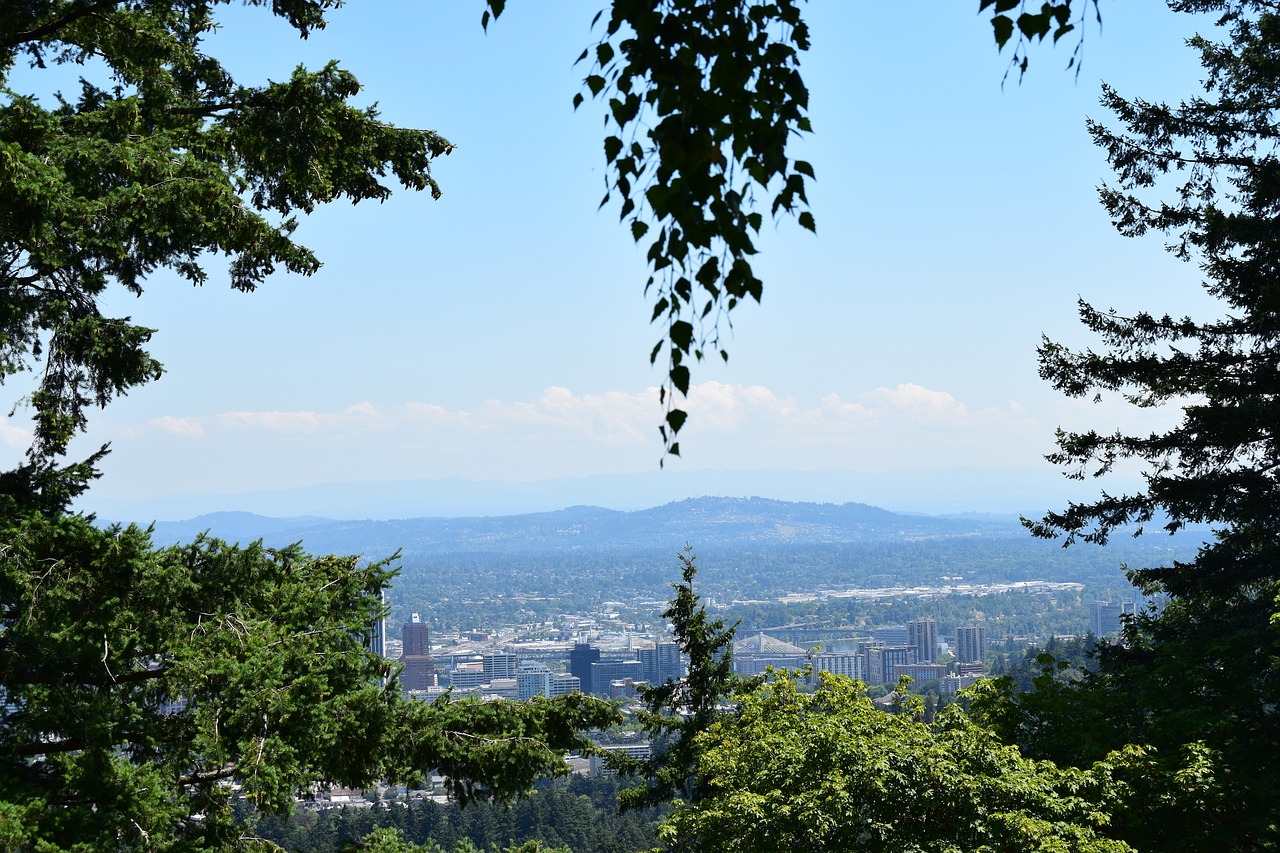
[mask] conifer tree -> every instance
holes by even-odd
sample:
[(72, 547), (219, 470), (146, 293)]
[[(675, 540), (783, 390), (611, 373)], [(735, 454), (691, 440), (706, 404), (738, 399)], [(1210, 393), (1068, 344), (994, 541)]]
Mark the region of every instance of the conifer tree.
[[(230, 286), (250, 291), (278, 268), (307, 275), (319, 266), (315, 254), (292, 239), (297, 217), (331, 200), (385, 199), (394, 184), (438, 194), (430, 163), (452, 146), (432, 131), (396, 127), (349, 103), (360, 87), (355, 77), (334, 62), (317, 71), (298, 68), (286, 82), (244, 85), (203, 48), (224, 0), (39, 0), (0, 4), (0, 387), (33, 378), (34, 439), (24, 465), (0, 474), (0, 847), (7, 850), (181, 850), (247, 846), (229, 806), (233, 785), (259, 809), (282, 811), (317, 784), (366, 785), (383, 777), (411, 779), (434, 767), (446, 774), (458, 799), (518, 797), (540, 774), (564, 772), (563, 752), (584, 743), (581, 732), (617, 718), (610, 705), (583, 697), (498, 707), (469, 702), (412, 703), (402, 699), (389, 667), (365, 643), (393, 573), (386, 564), (200, 539), (187, 546), (157, 550), (138, 526), (100, 528), (67, 506), (92, 480), (102, 452), (67, 464), (67, 444), (86, 424), (87, 411), (159, 376), (162, 368), (146, 349), (151, 331), (103, 309), (111, 287), (140, 294), (151, 275), (165, 268), (198, 285), (207, 280), (207, 259), (224, 254)], [(78, 91), (42, 100), (12, 86), (12, 69), (91, 61)], [(307, 37), (340, 0), (248, 0)]]
[[(1107, 88), (1102, 99), (1117, 123), (1089, 125), (1116, 173), (1116, 184), (1101, 190), (1102, 202), (1122, 235), (1164, 234), (1172, 253), (1201, 267), (1205, 287), (1221, 309), (1215, 317), (1174, 317), (1157, 309), (1125, 315), (1081, 302), (1081, 320), (1101, 339), (1101, 348), (1078, 351), (1046, 340), (1040, 351), (1041, 372), (1056, 388), (1075, 398), (1117, 393), (1138, 407), (1171, 407), (1180, 414), (1174, 427), (1145, 434), (1062, 431), (1053, 459), (1077, 477), (1105, 474), (1123, 462), (1143, 466), (1144, 488), (1070, 506), (1030, 525), (1036, 535), (1102, 542), (1121, 529), (1157, 525), (1173, 532), (1187, 525), (1208, 525), (1214, 535), (1191, 559), (1131, 570), (1130, 580), (1165, 606), (1139, 615), (1125, 633), (1126, 645), (1104, 649), (1100, 672), (1080, 691), (1067, 691), (1056, 709), (1038, 705), (1033, 716), (1013, 714), (1015, 736), (1034, 749), (1072, 741), (1082, 761), (1127, 741), (1155, 746), (1165, 771), (1137, 780), (1129, 829), (1152, 849), (1256, 849), (1280, 843), (1280, 809), (1273, 794), (1280, 782), (1280, 346), (1280, 168), (1274, 153), (1279, 136), (1280, 15), (1273, 4), (1248, 0), (1177, 0), (1175, 10), (1216, 14), (1220, 40), (1199, 36), (1189, 41), (1203, 65), (1205, 94), (1172, 105), (1131, 98)], [(1190, 766), (1215, 784), (1218, 794), (1192, 804), (1167, 795)]]
[(696, 557), (689, 546), (679, 556), (682, 580), (674, 585), (675, 594), (662, 617), (670, 622), (674, 638), (689, 667), (686, 675), (678, 680), (645, 687), (641, 692), (646, 706), (639, 718), (653, 745), (653, 755), (647, 762), (630, 761), (621, 755), (610, 756), (616, 768), (645, 777), (647, 785), (622, 791), (619, 798), (624, 809), (663, 803), (675, 797), (697, 800), (703, 792), (695, 768), (698, 758), (697, 735), (708, 730), (722, 712), (739, 680), (732, 669), (732, 646), (736, 627), (710, 617), (693, 587), (697, 571)]

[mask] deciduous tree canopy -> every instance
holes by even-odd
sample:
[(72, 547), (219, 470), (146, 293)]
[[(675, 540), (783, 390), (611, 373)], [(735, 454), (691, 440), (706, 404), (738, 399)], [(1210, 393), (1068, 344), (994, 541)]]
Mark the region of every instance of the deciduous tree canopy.
[(1027, 759), (955, 710), (943, 711), (934, 727), (916, 721), (910, 712), (893, 714), (874, 708), (856, 681), (826, 673), (817, 692), (801, 693), (793, 676), (781, 673), (739, 695), (740, 712), (723, 717), (699, 737), (697, 770), (705, 793), (698, 801), (677, 810), (661, 830), (664, 839), (677, 850), (774, 851), (778, 850), (845, 851), (894, 849), (907, 851), (1020, 850), (1125, 851), (1133, 848), (1107, 836), (1108, 810), (1116, 788), (1108, 764), (1084, 770), (1061, 769)]

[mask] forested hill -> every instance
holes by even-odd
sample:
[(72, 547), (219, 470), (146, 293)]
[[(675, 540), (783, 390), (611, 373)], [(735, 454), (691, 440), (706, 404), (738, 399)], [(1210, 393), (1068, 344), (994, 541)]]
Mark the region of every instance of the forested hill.
[[(1128, 588), (1121, 565), (1149, 566), (1194, 552), (1204, 535), (1192, 532), (1171, 538), (1156, 531), (1137, 539), (1117, 534), (1106, 548), (1083, 544), (1064, 550), (1058, 542), (1033, 539), (1014, 517), (984, 515), (936, 516), (900, 514), (858, 503), (828, 504), (706, 497), (628, 513), (586, 506), (536, 514), (466, 518), (427, 518), (386, 521), (337, 521), (314, 518), (275, 519), (244, 513), (205, 515), (186, 522), (156, 524), (154, 540), (158, 545), (188, 540), (203, 531), (240, 543), (262, 538), (269, 546), (301, 542), (312, 553), (361, 553), (373, 559), (401, 552), (392, 600), (397, 620), (416, 610), (434, 612), (438, 624), (506, 624), (528, 620), (530, 613), (588, 612), (604, 601), (666, 601), (677, 572), (675, 556), (688, 544), (698, 552), (700, 590), (719, 600), (772, 600), (789, 593), (833, 589), (902, 588), (956, 583), (985, 584), (1039, 580), (1080, 582), (1100, 590)], [(750, 624), (773, 624), (795, 618), (796, 613), (744, 613)]]
[(759, 498), (701, 497), (630, 512), (579, 506), (546, 513), (491, 517), (340, 521), (313, 518), (273, 519), (245, 513), (219, 513), (181, 522), (156, 523), (154, 538), (159, 545), (188, 540), (203, 531), (231, 540), (246, 541), (261, 538), (273, 546), (301, 540), (312, 552), (359, 552), (376, 557), (400, 550), (406, 553), (485, 553), (508, 554), (551, 551), (648, 552), (656, 550), (674, 552), (688, 542), (711, 548), (852, 543), (901, 542), (960, 537), (1026, 536), (1015, 518), (978, 515), (949, 517), (901, 514), (858, 503), (832, 504), (786, 502)]

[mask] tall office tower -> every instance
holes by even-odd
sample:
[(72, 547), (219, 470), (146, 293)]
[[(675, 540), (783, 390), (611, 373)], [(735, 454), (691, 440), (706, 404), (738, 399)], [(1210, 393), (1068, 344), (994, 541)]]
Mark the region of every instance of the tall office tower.
[(658, 656), (658, 683), (664, 683), (668, 681), (677, 681), (685, 675), (685, 668), (679, 645), (673, 642), (659, 642), (656, 648)]
[(518, 657), (514, 654), (499, 652), (486, 652), (482, 658), (482, 663), (485, 673), (490, 679), (497, 678), (509, 678), (516, 677), (518, 666)]
[(966, 663), (981, 662), (985, 660), (985, 630), (983, 626), (958, 626), (956, 630), (955, 643), (955, 658), (958, 663)]
[(405, 624), (402, 629), (403, 650), (401, 654), (405, 657), (411, 657), (430, 656), (431, 652), (430, 645), (430, 635), (429, 626), (422, 622), (420, 614), (415, 612), (411, 614), (410, 622)]
[(916, 648), (917, 663), (929, 663), (937, 659), (937, 620), (932, 618), (924, 618), (907, 622), (907, 645)]
[(579, 678), (582, 692), (589, 693), (593, 692), (593, 687), (591, 679), (592, 665), (600, 660), (601, 655), (600, 650), (585, 643), (576, 643), (569, 654), (569, 670), (570, 674)]
[(641, 681), (641, 662), (636, 660), (604, 659), (591, 664), (591, 692), (597, 695), (606, 696), (610, 695), (611, 685), (616, 681)]
[(412, 613), (410, 622), (405, 624), (402, 629), (402, 637), (403, 649), (401, 659), (403, 668), (400, 676), (403, 690), (407, 696), (410, 691), (425, 690), (435, 685), (435, 663), (431, 653), (429, 625), (422, 623), (419, 613)]
[(1122, 625), (1121, 616), (1123, 612), (1123, 605), (1102, 601), (1095, 601), (1091, 609), (1091, 630), (1098, 637), (1103, 637), (1120, 632)]
[[(368, 635), (367, 645), (371, 652), (379, 657), (386, 657), (386, 619), (379, 615)], [(380, 595), (380, 603), (385, 609), (385, 590)]]
[(652, 685), (660, 685), (670, 681), (677, 681), (685, 674), (678, 644), (667, 642), (659, 642), (654, 649), (640, 649), (638, 657), (641, 662), (641, 678)]

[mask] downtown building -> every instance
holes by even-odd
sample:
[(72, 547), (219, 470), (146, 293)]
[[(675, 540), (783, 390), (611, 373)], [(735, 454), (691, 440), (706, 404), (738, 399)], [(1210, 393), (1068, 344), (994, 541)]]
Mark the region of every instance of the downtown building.
[(1095, 601), (1090, 609), (1091, 623), (1091, 630), (1096, 637), (1101, 638), (1120, 633), (1123, 628), (1125, 617), (1134, 615), (1136, 611), (1136, 604), (1131, 598), (1115, 604), (1107, 601)]
[(553, 697), (582, 691), (579, 678), (567, 673), (552, 672), (542, 662), (521, 662), (517, 675), (517, 699), (524, 701), (538, 696)]
[(866, 659), (865, 654), (849, 653), (819, 653), (811, 657), (813, 670), (811, 680), (816, 684), (820, 673), (825, 672), (867, 682)]
[(937, 620), (929, 617), (907, 622), (907, 639), (904, 645), (913, 646), (916, 650), (916, 662), (925, 663), (931, 663), (936, 660), (938, 647)]
[(979, 624), (975, 626), (958, 626), (955, 631), (954, 655), (957, 663), (982, 663), (986, 658), (985, 628)]
[(867, 650), (867, 684), (874, 685), (890, 683), (895, 681), (894, 667), (918, 663), (916, 657), (917, 651), (914, 645), (873, 647)]
[(400, 661), (402, 668), (400, 679), (404, 695), (408, 696), (415, 691), (423, 692), (435, 686), (435, 661), (431, 654), (430, 635), (429, 626), (421, 621), (420, 614), (413, 613), (409, 622), (402, 626), (402, 654)]
[(626, 685), (642, 681), (641, 673), (642, 665), (639, 660), (602, 659), (590, 665), (591, 693), (601, 696), (611, 697), (631, 694)]
[(519, 661), (517, 655), (505, 652), (493, 651), (482, 654), (482, 667), (490, 680), (500, 678), (513, 678), (517, 676)]
[(592, 666), (602, 658), (600, 650), (586, 643), (576, 643), (569, 653), (569, 663), (568, 667), (570, 674), (578, 678), (583, 693), (595, 693), (596, 689), (592, 681)]
[(678, 681), (685, 675), (685, 667), (678, 644), (670, 642), (657, 642), (654, 649), (640, 649), (638, 655), (641, 665), (641, 678), (651, 685), (658, 686), (670, 681)]

